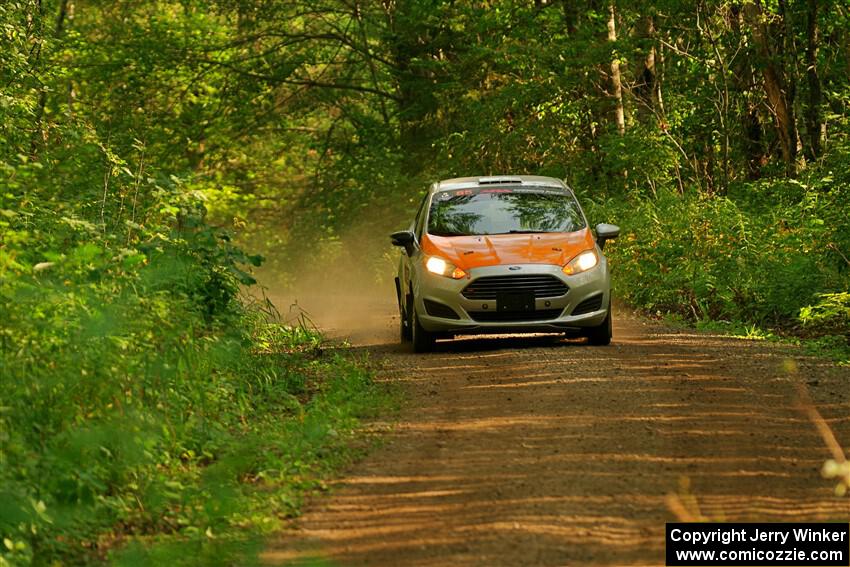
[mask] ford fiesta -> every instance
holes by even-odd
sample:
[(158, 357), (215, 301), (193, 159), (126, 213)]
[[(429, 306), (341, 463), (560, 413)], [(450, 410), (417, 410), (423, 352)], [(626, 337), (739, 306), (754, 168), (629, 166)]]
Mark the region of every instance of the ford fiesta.
[(606, 241), (619, 235), (619, 227), (607, 224), (597, 224), (594, 235), (572, 190), (558, 179), (534, 176), (492, 177), (451, 179), (432, 184), (408, 230), (391, 234), (392, 243), (402, 248), (396, 285), (403, 341), (412, 341), (415, 352), (431, 351), (437, 338), (464, 334), (544, 332), (580, 333), (588, 337), (590, 344), (608, 345), (612, 336), (609, 268), (602, 250)]

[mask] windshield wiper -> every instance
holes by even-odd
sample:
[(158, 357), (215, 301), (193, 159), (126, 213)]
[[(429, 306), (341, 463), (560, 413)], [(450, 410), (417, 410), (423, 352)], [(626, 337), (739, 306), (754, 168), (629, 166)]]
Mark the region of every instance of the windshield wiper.
[(551, 231), (539, 230), (509, 230), (508, 232), (500, 233), (496, 234), (533, 234), (544, 233), (548, 233)]

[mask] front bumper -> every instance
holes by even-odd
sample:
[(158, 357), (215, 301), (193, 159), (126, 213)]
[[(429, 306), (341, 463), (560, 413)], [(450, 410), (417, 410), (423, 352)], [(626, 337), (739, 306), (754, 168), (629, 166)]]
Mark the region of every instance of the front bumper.
[[(508, 266), (494, 266), (472, 269), (468, 278), (457, 280), (433, 274), (421, 267), (413, 281), (416, 313), (421, 324), (427, 331), (450, 334), (468, 334), (542, 332), (561, 332), (600, 325), (605, 319), (610, 305), (610, 280), (607, 260), (600, 254), (600, 262), (595, 268), (580, 274), (567, 276), (559, 265), (527, 264)], [(479, 278), (494, 276), (513, 276), (548, 275), (556, 278), (568, 286), (569, 290), (559, 297), (535, 297), (535, 313), (525, 320), (489, 320), (497, 308), (495, 300), (468, 299), (461, 293), (466, 287)], [(425, 305), (426, 300), (449, 307), (458, 315), (457, 319), (435, 316), (429, 313)], [(573, 315), (573, 311), (582, 303), (601, 296), (598, 308), (591, 311)], [(484, 312), (492, 314), (487, 321), (477, 320), (476, 316)]]

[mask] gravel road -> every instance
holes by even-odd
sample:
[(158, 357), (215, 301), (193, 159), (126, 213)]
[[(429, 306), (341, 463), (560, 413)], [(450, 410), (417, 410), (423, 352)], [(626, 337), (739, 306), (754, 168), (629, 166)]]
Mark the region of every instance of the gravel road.
[(664, 523), (686, 515), (717, 520), (741, 521), (844, 520), (850, 516), (850, 499), (834, 497), (832, 483), (820, 477), (820, 467), (829, 454), (813, 424), (799, 406), (799, 387), (801, 383), (845, 447), (850, 441), (850, 371), (780, 345), (676, 330), (621, 311), (616, 319), (614, 344), (599, 348), (550, 336), (464, 339), (442, 344), (434, 354), (414, 355), (396, 344), (395, 327), (387, 323), (353, 334), (352, 341), (385, 362), (378, 378), (401, 384), (408, 399), (387, 442), (340, 477), (329, 493), (314, 497), (294, 526), (274, 541), (263, 557), (268, 563), (307, 565), (317, 556), (332, 565), (416, 566), (423, 565), (663, 565)]

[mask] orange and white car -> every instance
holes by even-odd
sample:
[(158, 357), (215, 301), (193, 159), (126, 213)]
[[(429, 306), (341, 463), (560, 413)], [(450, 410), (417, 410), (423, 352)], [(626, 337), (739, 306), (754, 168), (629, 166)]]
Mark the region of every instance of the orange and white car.
[(485, 334), (539, 332), (581, 333), (588, 337), (591, 344), (609, 345), (612, 335), (609, 266), (602, 252), (605, 241), (619, 236), (617, 225), (597, 224), (594, 235), (572, 190), (559, 179), (535, 176), (500, 176), (450, 179), (432, 184), (408, 230), (391, 234), (392, 243), (402, 248), (396, 283), (403, 341), (412, 341), (415, 352), (429, 351), (438, 338), (464, 334)]

